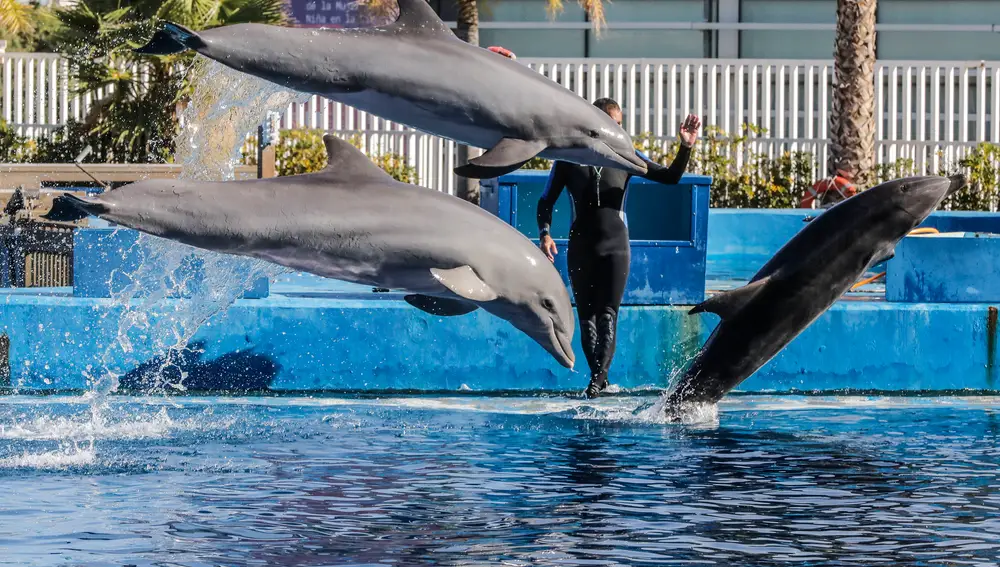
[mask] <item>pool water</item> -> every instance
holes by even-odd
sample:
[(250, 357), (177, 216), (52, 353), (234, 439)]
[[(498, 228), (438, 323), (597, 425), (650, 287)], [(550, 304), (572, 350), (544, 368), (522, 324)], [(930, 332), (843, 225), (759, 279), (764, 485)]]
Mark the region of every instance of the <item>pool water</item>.
[(0, 565), (342, 566), (423, 565), (995, 565), (1000, 543), (1000, 421), (992, 398), (873, 398), (733, 397), (722, 404), (715, 419), (692, 425), (663, 425), (644, 410), (655, 398), (624, 395), (592, 402), (567, 398), (406, 397), (378, 399), (322, 398), (115, 398), (96, 417), (82, 397), (0, 397)]

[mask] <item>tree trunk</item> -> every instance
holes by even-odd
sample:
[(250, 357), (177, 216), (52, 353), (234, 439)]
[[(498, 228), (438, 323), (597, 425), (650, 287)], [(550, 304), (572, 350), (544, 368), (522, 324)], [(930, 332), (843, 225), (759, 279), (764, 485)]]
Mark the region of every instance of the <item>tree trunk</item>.
[[(457, 0), (458, 10), (456, 35), (461, 39), (473, 45), (479, 46), (479, 18), (477, 0)], [(457, 176), (456, 191), (457, 196), (475, 204), (479, 206), (480, 202), (479, 180)], [(457, 148), (457, 161), (459, 165), (467, 163), (469, 159), (479, 156), (479, 149), (460, 144)]]
[(861, 189), (869, 187), (874, 180), (875, 166), (875, 89), (874, 78), (876, 35), (875, 29), (877, 0), (838, 0), (836, 38), (834, 56), (835, 82), (830, 120), (831, 143), (830, 150), (830, 174), (835, 174), (838, 168), (846, 170), (853, 174), (855, 184)]

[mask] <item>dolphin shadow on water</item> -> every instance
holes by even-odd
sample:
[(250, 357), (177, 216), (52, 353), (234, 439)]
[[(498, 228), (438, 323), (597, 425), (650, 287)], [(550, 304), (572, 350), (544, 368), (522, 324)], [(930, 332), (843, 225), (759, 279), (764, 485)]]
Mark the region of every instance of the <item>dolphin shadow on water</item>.
[(227, 353), (208, 361), (203, 360), (205, 342), (201, 341), (190, 344), (182, 349), (173, 349), (166, 355), (158, 356), (141, 364), (120, 378), (120, 389), (129, 392), (143, 392), (172, 391), (178, 384), (188, 391), (215, 392), (251, 392), (268, 390), (280, 369), (280, 365), (272, 358), (266, 355), (255, 353), (251, 349)]
[(844, 200), (818, 216), (779, 250), (753, 277), (747, 285), (712, 297), (691, 309), (690, 314), (706, 312), (717, 314), (721, 320), (687, 370), (667, 393), (663, 406), (668, 418), (676, 421), (696, 407), (715, 403), (768, 362), (837, 301), (868, 268), (892, 257), (896, 244), (937, 208), (943, 200), (965, 186), (966, 178), (961, 174), (948, 178), (936, 176), (912, 177), (889, 181)]
[(192, 50), (231, 68), (298, 92), (318, 95), (431, 134), (487, 150), (483, 155), (457, 167), (455, 173), (469, 178), (493, 178), (516, 170), (536, 156), (593, 166), (618, 168), (639, 176), (647, 172), (646, 163), (636, 154), (630, 135), (608, 115), (577, 94), (525, 66), (459, 39), (424, 0), (398, 0), (399, 16), (394, 23), (378, 27), (322, 29), (295, 28), (258, 24), (237, 24), (196, 32), (167, 21), (138, 53), (164, 55)]
[(46, 218), (53, 220), (75, 220), (91, 215), (155, 236), (211, 251), (255, 258), (323, 277), (403, 292), (408, 304), (437, 317), (460, 316), (480, 308), (507, 321), (534, 340), (566, 368), (573, 368), (575, 358), (572, 346), (575, 318), (567, 289), (555, 267), (529, 239), (491, 213), (467, 201), (435, 190), (398, 182), (346, 141), (328, 133), (324, 138), (328, 159), (327, 167), (318, 173), (241, 181), (213, 182), (177, 179), (145, 180), (91, 197), (58, 196)]

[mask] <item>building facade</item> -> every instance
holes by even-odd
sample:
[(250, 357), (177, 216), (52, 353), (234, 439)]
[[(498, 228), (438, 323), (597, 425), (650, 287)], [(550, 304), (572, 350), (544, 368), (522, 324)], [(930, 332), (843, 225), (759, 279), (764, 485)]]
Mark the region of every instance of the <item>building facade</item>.
[[(605, 0), (607, 27), (599, 38), (591, 28), (584, 12), (574, 0), (564, 0), (565, 10), (552, 21), (545, 12), (546, 0), (480, 0), (481, 45), (504, 45), (523, 57), (664, 58), (832, 59), (837, 0)], [(1000, 59), (1000, 0), (878, 0), (877, 58), (881, 60), (972, 61)], [(456, 19), (455, 0), (430, 0), (447, 22)]]

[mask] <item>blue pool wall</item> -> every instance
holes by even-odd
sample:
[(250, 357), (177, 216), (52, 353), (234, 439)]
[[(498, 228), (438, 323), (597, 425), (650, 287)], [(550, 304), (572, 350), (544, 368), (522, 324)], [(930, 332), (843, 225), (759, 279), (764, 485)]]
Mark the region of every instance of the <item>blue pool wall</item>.
[[(232, 390), (250, 386), (283, 391), (362, 390), (580, 391), (588, 380), (577, 335), (573, 342), (579, 365), (574, 373), (559, 366), (539, 346), (504, 321), (479, 311), (462, 317), (440, 318), (425, 314), (388, 295), (363, 299), (285, 294), (277, 284), (266, 299), (240, 299), (199, 328), (191, 340), (204, 348), (203, 363), (231, 360), (221, 367), (234, 376), (222, 376), (205, 390)], [(873, 390), (997, 390), (996, 317), (985, 304), (904, 304), (841, 300), (742, 386), (740, 390), (758, 392)], [(9, 294), (0, 313), (0, 329), (9, 336), (12, 385), (29, 390), (80, 389), (106, 369), (127, 375), (163, 354), (140, 328), (126, 330), (132, 349), (120, 348), (122, 307), (107, 299), (60, 296), (57, 289), (48, 295)], [(624, 388), (663, 387), (688, 364), (719, 319), (710, 314), (688, 315), (685, 306), (632, 306), (621, 310), (617, 352), (611, 371), (614, 383)], [(170, 327), (178, 312), (190, 309), (190, 299), (165, 299), (156, 312), (146, 313), (149, 324)]]
[[(578, 333), (573, 337), (578, 363), (576, 372), (562, 368), (536, 344), (507, 323), (480, 310), (462, 317), (438, 318), (409, 307), (398, 294), (373, 293), (371, 289), (303, 274), (284, 274), (271, 284), (250, 278), (231, 307), (213, 315), (190, 339), (203, 350), (185, 371), (201, 378), (188, 386), (216, 390), (251, 388), (298, 392), (322, 390), (385, 391), (581, 391), (588, 381)], [(997, 314), (994, 302), (880, 301), (860, 297), (840, 301), (738, 389), (752, 392), (997, 390)], [(117, 279), (140, 264), (153, 267), (156, 255), (137, 261), (136, 234), (126, 229), (80, 229), (75, 288), (6, 290), (0, 316), (0, 330), (10, 338), (9, 359), (12, 385), (27, 390), (81, 389), (109, 368), (127, 378), (156, 363), (165, 346), (196, 301), (188, 297), (206, 291), (194, 285), (159, 302), (142, 316), (164, 336), (150, 337), (144, 326), (130, 327), (123, 306), (107, 297), (121, 286)], [(611, 370), (613, 382), (624, 388), (663, 388), (690, 362), (719, 320), (712, 314), (687, 315), (689, 304), (626, 304), (621, 310), (616, 357)], [(704, 247), (706, 279), (747, 277), (805, 225), (802, 218), (819, 213), (812, 210), (710, 210), (706, 216)], [(940, 272), (941, 258), (969, 255), (972, 246), (911, 237), (901, 243), (915, 248), (902, 254), (910, 269)], [(1000, 215), (939, 212), (923, 223), (948, 232), (1000, 232)], [(982, 289), (996, 289), (997, 272), (980, 275)], [(922, 246), (960, 246), (935, 256), (917, 248)], [(996, 238), (964, 239), (984, 242), (981, 254), (990, 254)], [(197, 277), (198, 262), (184, 264), (183, 277)], [(698, 200), (693, 198), (689, 210), (677, 214), (692, 214)], [(687, 184), (692, 196), (698, 183)]]

